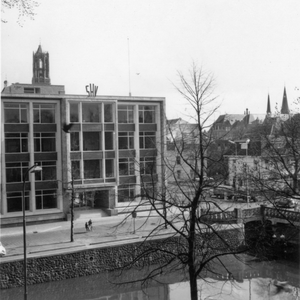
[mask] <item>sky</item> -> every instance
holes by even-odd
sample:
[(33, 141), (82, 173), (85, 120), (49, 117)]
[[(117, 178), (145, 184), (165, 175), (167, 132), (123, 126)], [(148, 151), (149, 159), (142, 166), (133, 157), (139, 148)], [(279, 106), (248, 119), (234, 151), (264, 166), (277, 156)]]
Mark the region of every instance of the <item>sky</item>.
[(32, 55), (41, 43), (43, 51), (49, 52), (50, 60), (50, 76), (52, 84), (65, 85), (66, 94), (86, 94), (85, 85), (92, 83), (98, 86), (98, 95), (113, 95), (128, 96), (130, 91), (133, 96), (157, 96), (166, 98), (166, 111), (168, 119), (184, 117), (184, 101), (174, 87), (179, 85), (178, 71), (188, 74), (193, 62), (214, 76), (214, 94), (218, 96), (219, 114), (243, 114), (247, 107), (251, 113), (264, 114), (267, 108), (267, 98), (269, 93), (273, 112), (277, 103), (281, 107), (284, 85), (286, 87), (289, 104), (293, 109), (293, 102), (300, 94), (300, 0), (294, 0), (187, 0), (45, 0), (35, 0), (39, 2), (34, 20), (24, 19), (21, 27), (18, 23), (17, 10), (5, 10), (1, 17), (8, 22), (1, 24), (1, 88), (5, 79), (10, 83), (31, 83), (32, 75)]

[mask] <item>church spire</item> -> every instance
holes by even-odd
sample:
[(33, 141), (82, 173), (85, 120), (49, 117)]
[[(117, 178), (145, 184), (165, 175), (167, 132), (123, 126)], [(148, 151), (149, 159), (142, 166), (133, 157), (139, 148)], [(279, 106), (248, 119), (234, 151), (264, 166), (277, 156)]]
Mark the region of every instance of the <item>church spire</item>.
[(41, 44), (39, 44), (38, 48), (36, 52), (37, 53), (33, 53), (33, 73), (32, 84), (35, 84), (50, 85), (49, 68), (49, 56), (48, 52), (43, 52), (42, 49)]
[(267, 109), (267, 115), (271, 115), (271, 110), (270, 101), (270, 97), (268, 93)]
[(281, 114), (289, 114), (290, 112), (289, 110), (287, 97), (286, 93), (286, 89), (284, 86), (284, 90), (282, 103), (281, 110)]

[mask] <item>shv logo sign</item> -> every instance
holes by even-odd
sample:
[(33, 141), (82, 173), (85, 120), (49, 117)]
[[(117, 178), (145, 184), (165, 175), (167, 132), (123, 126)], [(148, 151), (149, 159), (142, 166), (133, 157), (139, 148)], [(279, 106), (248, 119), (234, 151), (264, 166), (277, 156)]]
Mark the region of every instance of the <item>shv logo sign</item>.
[(98, 86), (95, 86), (94, 84), (90, 84), (85, 86), (86, 90), (87, 94), (88, 92), (88, 97), (95, 97), (97, 94)]

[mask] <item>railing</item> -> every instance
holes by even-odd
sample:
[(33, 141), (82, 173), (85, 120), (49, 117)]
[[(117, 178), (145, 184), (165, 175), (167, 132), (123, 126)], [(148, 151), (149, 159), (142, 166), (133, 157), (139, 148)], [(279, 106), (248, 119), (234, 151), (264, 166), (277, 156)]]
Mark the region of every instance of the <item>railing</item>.
[(230, 211), (225, 211), (221, 212), (217, 211), (208, 211), (204, 209), (201, 209), (201, 215), (199, 216), (201, 221), (218, 222), (225, 222), (240, 223), (249, 221), (255, 219), (260, 220), (264, 218), (275, 218), (284, 219), (295, 222), (300, 222), (300, 212), (294, 211), (285, 210), (276, 208), (266, 207), (262, 205), (262, 206), (254, 208), (244, 209), (239, 209), (235, 208), (234, 210)]
[(268, 207), (264, 207), (264, 215), (267, 217), (271, 218), (275, 218), (286, 219), (292, 221), (300, 222), (300, 212), (285, 210), (280, 210), (273, 208)]

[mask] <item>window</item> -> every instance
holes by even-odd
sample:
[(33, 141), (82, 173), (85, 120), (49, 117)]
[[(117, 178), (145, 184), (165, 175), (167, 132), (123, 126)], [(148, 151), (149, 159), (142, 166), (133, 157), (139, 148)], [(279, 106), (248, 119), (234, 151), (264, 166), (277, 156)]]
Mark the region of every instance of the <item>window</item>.
[(113, 108), (112, 104), (104, 104), (104, 122), (107, 123), (112, 123), (113, 121), (113, 112), (112, 108)]
[(141, 198), (142, 200), (153, 199), (155, 196), (157, 187), (156, 184), (150, 183), (152, 184), (143, 184), (143, 186), (141, 188)]
[(134, 165), (134, 160), (131, 158), (121, 158), (123, 159), (119, 159), (119, 174), (120, 176), (133, 175), (135, 174)]
[(53, 104), (33, 104), (34, 122), (35, 123), (55, 123), (55, 105)]
[(181, 170), (177, 170), (177, 179), (181, 179)]
[(42, 167), (42, 170), (39, 172), (35, 173), (35, 177), (36, 181), (53, 181), (57, 179), (56, 174), (56, 161), (42, 161), (44, 162), (39, 162), (38, 165)]
[(70, 133), (71, 143), (71, 151), (79, 151), (80, 149), (80, 142), (79, 138), (80, 140), (79, 132), (72, 132)]
[(145, 106), (141, 105), (140, 107), (139, 105), (139, 123), (155, 123), (155, 106)]
[(27, 115), (28, 109), (26, 104), (8, 103), (4, 103), (4, 122), (7, 123), (28, 123), (27, 119)]
[(57, 195), (56, 190), (37, 190), (36, 193), (36, 209), (40, 210), (41, 209), (50, 209), (57, 208)]
[(140, 132), (140, 147), (141, 149), (145, 149), (156, 148), (156, 141), (155, 132)]
[(181, 157), (180, 156), (176, 156), (176, 164), (179, 164), (180, 166), (181, 162)]
[(140, 160), (140, 174), (143, 175), (150, 174), (148, 175), (155, 174), (156, 174), (156, 158), (154, 157), (142, 157)]
[(56, 144), (55, 137), (55, 133), (34, 133), (34, 151), (37, 152), (55, 152), (56, 150)]
[(106, 167), (105, 174), (107, 175), (104, 175), (108, 178), (109, 177), (114, 177), (114, 159), (106, 159), (105, 162), (105, 169)]
[(100, 160), (84, 160), (84, 178), (87, 179), (101, 178), (102, 161)]
[(6, 181), (7, 183), (16, 182), (21, 182), (23, 181), (23, 177), (27, 170), (29, 166), (29, 163), (27, 162), (14, 162), (8, 163), (7, 161), (6, 166)]
[(21, 153), (28, 152), (28, 133), (5, 133), (5, 149), (6, 153)]
[(134, 133), (132, 132), (119, 132), (119, 136), (118, 140), (119, 146), (118, 144), (119, 149), (134, 149)]
[(92, 151), (101, 150), (101, 137), (100, 132), (83, 132), (83, 147), (84, 151)]
[(70, 103), (70, 121), (71, 123), (78, 122), (79, 122), (79, 103)]
[(105, 150), (113, 150), (114, 148), (114, 132), (105, 132)]
[[(22, 211), (22, 192), (8, 192), (7, 195), (7, 212), (17, 212)], [(25, 210), (29, 210), (29, 192), (25, 192)]]
[(134, 123), (134, 107), (130, 105), (119, 105), (118, 108), (118, 122), (121, 123)]
[(101, 121), (101, 104), (97, 103), (82, 103), (82, 122), (87, 123), (100, 123)]
[(71, 169), (72, 173), (73, 179), (80, 179), (80, 163), (79, 159), (78, 161), (73, 160), (75, 161), (71, 161), (71, 165), (72, 171)]
[(126, 202), (133, 201), (135, 197), (135, 189), (134, 185), (120, 185), (118, 188), (118, 202)]

